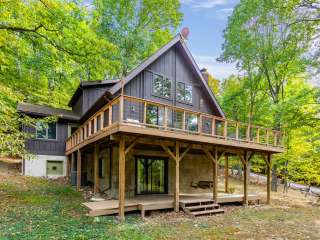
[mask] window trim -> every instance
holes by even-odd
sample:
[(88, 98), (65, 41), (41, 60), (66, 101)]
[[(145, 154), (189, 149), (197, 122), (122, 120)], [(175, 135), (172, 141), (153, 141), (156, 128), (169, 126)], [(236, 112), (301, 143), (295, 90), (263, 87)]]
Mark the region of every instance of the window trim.
[[(45, 127), (46, 133), (46, 138), (38, 138), (38, 133), (37, 135), (38, 129), (37, 131), (37, 126), (36, 124), (35, 131), (36, 129), (35, 134), (35, 138), (36, 140), (49, 141), (57, 141), (58, 139), (57, 123), (58, 122), (51, 122), (55, 124), (55, 130), (56, 134), (55, 139), (51, 138), (53, 139), (49, 139), (48, 136), (48, 128), (49, 130), (48, 126), (46, 129)], [(35, 123), (37, 124), (40, 122)]]
[[(168, 100), (171, 100), (172, 98), (172, 84), (173, 82), (171, 78), (162, 74), (150, 71), (150, 72), (152, 76), (152, 80), (151, 83), (152, 81), (151, 90), (151, 94), (156, 97), (161, 98)], [(157, 75), (161, 77), (162, 77), (162, 82), (164, 82), (164, 80), (168, 80), (170, 83), (170, 96), (168, 97), (155, 93), (154, 88), (154, 80), (155, 80), (154, 76)]]
[[(176, 84), (176, 101), (180, 103), (188, 105), (193, 106), (193, 88), (192, 84), (184, 83), (186, 82), (177, 81)], [(178, 99), (178, 84), (183, 84), (184, 86), (184, 91), (186, 91), (185, 88), (186, 90), (186, 86), (190, 86), (191, 88), (191, 102), (183, 100)]]

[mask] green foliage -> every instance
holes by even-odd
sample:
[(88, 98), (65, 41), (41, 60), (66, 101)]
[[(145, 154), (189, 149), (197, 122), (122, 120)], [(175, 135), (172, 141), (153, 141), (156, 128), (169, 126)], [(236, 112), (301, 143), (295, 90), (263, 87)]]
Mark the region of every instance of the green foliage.
[(30, 118), (22, 118), (16, 111), (17, 103), (22, 101), (56, 107), (66, 108), (71, 96), (81, 80), (95, 80), (110, 79), (121, 75), (171, 38), (183, 15), (179, 12), (179, 2), (175, 0), (169, 2), (165, 1), (111, 1), (107, 0), (95, 1), (93, 9), (86, 9), (79, 1), (47, 0), (28, 0), (24, 1), (15, 0), (0, 2), (0, 156), (13, 156), (17, 157), (25, 155), (24, 142), (30, 136), (20, 131), (20, 126), (34, 124)]
[(94, 0), (94, 22), (100, 36), (106, 39), (118, 47), (119, 50), (114, 57), (117, 61), (121, 63), (121, 71), (118, 72), (119, 78), (126, 74), (141, 61), (167, 42), (172, 36), (181, 22), (182, 18), (182, 14), (179, 10), (180, 4), (178, 0), (154, 0), (142, 1), (134, 0), (130, 1), (122, 0), (118, 1), (110, 0)]
[(212, 74), (207, 73), (208, 75), (208, 84), (211, 89), (216, 96), (219, 92), (219, 85), (220, 83), (218, 79), (211, 75)]
[[(221, 60), (226, 61), (236, 62), (239, 69), (244, 73), (244, 77), (231, 77), (222, 84), (221, 100), (224, 111), (232, 118), (277, 129), (281, 128), (286, 134), (285, 141), (287, 152), (275, 158), (280, 176), (286, 177), (287, 170), (290, 179), (308, 183), (320, 184), (319, 178), (315, 176), (320, 174), (318, 166), (320, 152), (317, 143), (320, 136), (318, 115), (320, 111), (320, 107), (316, 100), (320, 90), (308, 83), (310, 77), (306, 70), (314, 67), (319, 68), (319, 64), (314, 57), (310, 48), (316, 35), (320, 19), (318, 18), (319, 8), (315, 1), (291, 0), (286, 1), (266, 0), (243, 0), (235, 8), (224, 34), (225, 40)], [(252, 159), (256, 166), (253, 170), (260, 172), (264, 170), (258, 159)], [(311, 139), (310, 134), (314, 135)]]

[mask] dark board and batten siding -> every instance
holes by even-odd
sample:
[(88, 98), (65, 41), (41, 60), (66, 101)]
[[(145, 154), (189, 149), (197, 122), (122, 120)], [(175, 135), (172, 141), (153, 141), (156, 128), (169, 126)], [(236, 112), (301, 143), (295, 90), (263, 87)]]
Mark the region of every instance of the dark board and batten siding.
[[(209, 99), (209, 95), (204, 88), (199, 78), (191, 68), (190, 64), (181, 53), (180, 49), (176, 47), (173, 47), (166, 52), (155, 61), (126, 85), (124, 90), (126, 95), (134, 96), (158, 102), (177, 106), (192, 110), (219, 116), (218, 112)], [(171, 99), (160, 98), (152, 94), (152, 74), (155, 73), (168, 77), (171, 81)], [(178, 81), (192, 85), (192, 104), (187, 104), (176, 101), (176, 85)]]
[[(29, 153), (41, 155), (49, 155), (64, 156), (65, 154), (65, 142), (67, 138), (68, 130), (68, 124), (66, 123), (59, 123), (61, 122), (57, 123), (57, 140), (32, 139), (30, 139), (26, 141), (26, 148)], [(26, 132), (35, 134), (35, 128), (23, 126), (23, 130)]]
[(90, 87), (82, 89), (82, 93), (81, 94), (75, 103), (72, 107), (73, 111), (80, 115), (81, 116), (83, 116), (93, 105), (106, 91), (109, 87), (109, 86), (104, 85), (100, 87)]

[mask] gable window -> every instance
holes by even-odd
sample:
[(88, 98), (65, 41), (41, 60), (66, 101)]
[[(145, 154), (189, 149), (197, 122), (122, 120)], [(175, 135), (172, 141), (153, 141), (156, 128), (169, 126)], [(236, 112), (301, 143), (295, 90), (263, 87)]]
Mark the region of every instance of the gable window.
[(57, 131), (56, 127), (56, 123), (50, 123), (46, 124), (42, 122), (37, 122), (36, 125), (36, 138), (39, 139), (56, 140), (56, 131)]
[(153, 94), (159, 97), (170, 98), (171, 98), (171, 80), (168, 78), (161, 75), (155, 74), (153, 74), (153, 78), (152, 85), (153, 83), (152, 90)]
[(177, 99), (178, 101), (190, 104), (192, 104), (192, 86), (181, 82), (178, 82), (177, 85)]

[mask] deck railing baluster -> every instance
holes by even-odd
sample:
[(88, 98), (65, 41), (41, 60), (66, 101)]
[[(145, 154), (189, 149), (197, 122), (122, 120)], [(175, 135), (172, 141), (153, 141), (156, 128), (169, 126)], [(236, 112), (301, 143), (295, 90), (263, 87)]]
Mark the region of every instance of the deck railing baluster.
[(236, 122), (236, 140), (239, 140), (239, 124), (240, 123)]
[(168, 118), (168, 110), (166, 105), (164, 108), (164, 129), (167, 130)]
[(228, 128), (227, 130), (228, 127), (228, 123), (227, 120), (224, 120), (224, 134), (223, 134), (225, 139), (229, 138), (228, 137), (228, 133), (227, 135), (228, 132)]
[(143, 123), (146, 124), (147, 114), (147, 101), (144, 101), (144, 110), (143, 119)]
[(216, 132), (215, 134), (215, 119), (213, 116), (212, 121), (212, 130), (211, 128), (212, 132), (212, 136), (215, 136)]
[(202, 125), (203, 123), (202, 118), (202, 114), (200, 114), (198, 115), (199, 119), (198, 128), (198, 132), (201, 136), (202, 132)]

